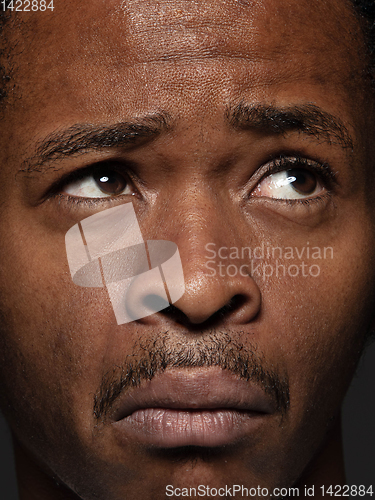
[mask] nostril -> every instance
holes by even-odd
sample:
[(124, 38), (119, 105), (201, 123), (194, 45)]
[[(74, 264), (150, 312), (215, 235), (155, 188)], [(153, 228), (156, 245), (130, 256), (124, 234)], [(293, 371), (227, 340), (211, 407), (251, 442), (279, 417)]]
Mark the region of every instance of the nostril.
[(167, 316), (175, 322), (182, 325), (185, 325), (189, 323), (189, 319), (187, 315), (175, 306), (170, 304), (169, 306), (160, 311), (160, 314)]
[(190, 320), (189, 316), (182, 311), (177, 307), (173, 305), (168, 306), (158, 313), (163, 315), (175, 323), (185, 327), (188, 327), (190, 331), (201, 331), (201, 330), (212, 326), (212, 324), (216, 322), (216, 314), (206, 320), (202, 321), (195, 322)]
[[(241, 274), (223, 279), (218, 275), (212, 276), (202, 271), (198, 263), (191, 259), (185, 262), (184, 276), (185, 280), (185, 292), (179, 299), (173, 302), (173, 306), (166, 304), (164, 309), (159, 311), (150, 321), (158, 321), (158, 317), (165, 324), (169, 322), (180, 325), (189, 330), (198, 331), (202, 329), (217, 328), (222, 324), (228, 324), (232, 323), (236, 325), (247, 324), (258, 315), (261, 304), (261, 290), (251, 276)], [(153, 290), (148, 290), (148, 294), (157, 293)]]
[(235, 315), (236, 311), (240, 311), (245, 306), (247, 301), (246, 297), (240, 294), (238, 294), (231, 298), (229, 302), (202, 322), (193, 322), (187, 314), (186, 314), (175, 305), (170, 305), (162, 310), (160, 314), (168, 317), (176, 323), (185, 326), (189, 326), (189, 330), (201, 330), (207, 328), (216, 326), (216, 325), (232, 315)]

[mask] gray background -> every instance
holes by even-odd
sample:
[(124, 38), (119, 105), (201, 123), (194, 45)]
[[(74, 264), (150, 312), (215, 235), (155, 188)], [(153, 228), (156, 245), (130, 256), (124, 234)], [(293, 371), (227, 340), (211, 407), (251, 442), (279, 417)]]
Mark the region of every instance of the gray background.
[[(347, 473), (347, 484), (373, 486), (374, 492), (373, 500), (375, 500), (375, 389), (374, 385), (375, 377), (375, 343), (368, 348), (359, 366), (358, 372), (353, 381), (345, 401), (343, 419), (345, 456)], [(0, 419), (0, 441), (1, 445), (0, 456), (0, 499), (5, 500), (17, 500), (16, 485), (9, 431), (1, 417)], [(365, 497), (352, 497), (358, 500)]]

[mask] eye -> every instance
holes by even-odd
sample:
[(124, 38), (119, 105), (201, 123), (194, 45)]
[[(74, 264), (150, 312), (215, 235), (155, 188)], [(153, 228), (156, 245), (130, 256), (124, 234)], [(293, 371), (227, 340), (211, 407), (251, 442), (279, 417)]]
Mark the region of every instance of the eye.
[[(318, 196), (325, 191), (325, 184), (322, 179), (326, 176), (331, 175), (324, 166), (319, 166), (312, 162), (311, 164), (306, 160), (292, 160), (283, 158), (272, 164), (267, 175), (263, 177), (251, 194), (251, 196), (278, 199), (293, 200), (313, 198)], [(293, 168), (284, 168), (288, 166)]]
[(112, 168), (103, 167), (92, 172), (89, 172), (85, 175), (80, 175), (80, 177), (64, 185), (62, 192), (71, 196), (87, 198), (101, 198), (129, 194), (133, 193), (130, 182), (126, 176)]

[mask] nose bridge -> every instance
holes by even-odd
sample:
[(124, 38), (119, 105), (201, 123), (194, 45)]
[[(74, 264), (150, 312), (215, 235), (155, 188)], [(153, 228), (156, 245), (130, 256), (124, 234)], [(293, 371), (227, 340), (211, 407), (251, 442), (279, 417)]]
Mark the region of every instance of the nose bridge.
[[(174, 304), (188, 319), (193, 324), (203, 323), (220, 311), (231, 310), (231, 318), (241, 323), (246, 323), (257, 314), (261, 302), (259, 289), (244, 266), (240, 273), (241, 261), (241, 255), (232, 260), (238, 271), (235, 275), (222, 275), (219, 265), (226, 249), (235, 247), (239, 248), (244, 235), (244, 222), (229, 198), (225, 200), (213, 189), (202, 187), (198, 190), (189, 189), (170, 199), (170, 206), (173, 206), (172, 216), (164, 219), (166, 225), (164, 229), (166, 238), (177, 244), (183, 268), (185, 291), (183, 296)], [(238, 305), (232, 308), (233, 303)]]
[(234, 245), (238, 242), (239, 236), (236, 222), (231, 215), (231, 211), (224, 200), (221, 200), (217, 194), (213, 194), (210, 189), (199, 191), (198, 193), (195, 189), (192, 193), (187, 192), (179, 201), (175, 203), (174, 216), (170, 221), (173, 225), (172, 231), (173, 235), (173, 241), (177, 244), (180, 251), (181, 258), (186, 266), (190, 267), (194, 267), (196, 271), (205, 267), (208, 253), (207, 249), (214, 244), (216, 247)]

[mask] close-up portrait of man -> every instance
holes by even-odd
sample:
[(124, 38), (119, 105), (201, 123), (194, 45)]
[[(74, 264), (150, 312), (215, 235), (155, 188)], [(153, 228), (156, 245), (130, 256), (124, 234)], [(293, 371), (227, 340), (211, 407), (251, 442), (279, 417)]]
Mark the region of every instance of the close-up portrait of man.
[(158, 500), (170, 498), (243, 498), (266, 499), (346, 497), (372, 498), (373, 485), (347, 485), (342, 436), (342, 405), (363, 353), (372, 341), (375, 323), (375, 7), (372, 0), (8, 0), (0, 2), (0, 157), (0, 408), (12, 435), (20, 500)]

